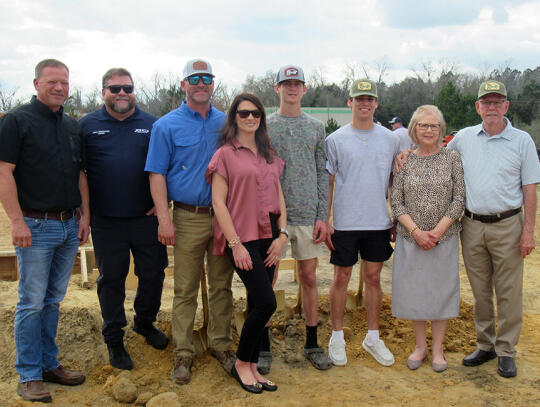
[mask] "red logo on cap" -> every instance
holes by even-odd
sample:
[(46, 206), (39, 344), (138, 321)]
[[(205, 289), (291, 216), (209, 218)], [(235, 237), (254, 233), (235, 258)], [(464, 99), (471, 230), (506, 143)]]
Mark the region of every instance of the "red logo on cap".
[(294, 68), (295, 67), (291, 67), (284, 70), (284, 76), (288, 77), (297, 76), (299, 75), (299, 73), (298, 69)]

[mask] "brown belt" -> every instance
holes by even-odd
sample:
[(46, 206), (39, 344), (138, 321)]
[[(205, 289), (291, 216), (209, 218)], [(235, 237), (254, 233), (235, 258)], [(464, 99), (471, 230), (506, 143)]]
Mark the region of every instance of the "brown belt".
[(495, 223), (515, 215), (521, 212), (521, 208), (522, 207), (510, 210), (500, 213), (492, 215), (482, 215), (474, 214), (469, 211), (465, 208), (465, 216), (473, 220), (477, 220), (483, 223)]
[(27, 210), (23, 210), (22, 212), (25, 217), (28, 217), (42, 219), (48, 219), (55, 220), (66, 221), (72, 218), (75, 214), (75, 210), (71, 209), (58, 212), (46, 212)]
[(213, 216), (214, 212), (212, 207), (204, 206), (195, 206), (183, 203), (178, 201), (174, 201), (174, 206), (188, 211), (194, 213), (211, 214), (209, 215)]

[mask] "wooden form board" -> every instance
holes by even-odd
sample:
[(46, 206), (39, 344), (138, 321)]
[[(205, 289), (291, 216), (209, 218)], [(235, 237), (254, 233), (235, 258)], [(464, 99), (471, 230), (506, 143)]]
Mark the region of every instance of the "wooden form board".
[(16, 254), (14, 250), (9, 250), (7, 251), (0, 251), (0, 280), (9, 281), (14, 281), (18, 280), (18, 268)]

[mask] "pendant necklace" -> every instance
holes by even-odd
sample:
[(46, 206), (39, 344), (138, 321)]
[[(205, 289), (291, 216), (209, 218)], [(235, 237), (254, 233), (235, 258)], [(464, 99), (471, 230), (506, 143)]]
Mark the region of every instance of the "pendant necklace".
[(364, 139), (365, 138), (360, 137), (357, 133), (356, 135), (358, 139), (363, 143), (361, 144), (366, 144), (371, 137), (372, 137), (373, 133), (374, 132), (371, 132), (368, 137)]

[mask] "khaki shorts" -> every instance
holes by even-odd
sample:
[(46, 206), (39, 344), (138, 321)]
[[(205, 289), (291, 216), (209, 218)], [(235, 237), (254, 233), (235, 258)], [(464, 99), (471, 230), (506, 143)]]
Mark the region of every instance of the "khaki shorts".
[(283, 251), (281, 258), (292, 257), (297, 260), (305, 260), (320, 257), (323, 253), (322, 243), (314, 244), (313, 235), (313, 226), (301, 226), (289, 225), (288, 227), (290, 248), (291, 255), (288, 255), (289, 251), (289, 243), (286, 250)]

